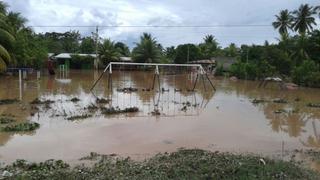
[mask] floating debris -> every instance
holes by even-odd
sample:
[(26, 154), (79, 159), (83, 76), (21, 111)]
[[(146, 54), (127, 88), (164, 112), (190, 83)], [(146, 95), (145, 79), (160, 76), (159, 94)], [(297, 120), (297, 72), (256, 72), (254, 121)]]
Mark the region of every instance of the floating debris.
[(112, 101), (109, 99), (101, 98), (97, 98), (96, 101), (96, 103), (101, 104), (106, 104)]
[(276, 99), (272, 101), (275, 103), (279, 103), (284, 104), (288, 103), (288, 101), (284, 99)]
[(181, 89), (176, 89), (175, 87), (174, 92), (181, 92), (183, 90)]
[(298, 97), (293, 100), (297, 102), (300, 101), (302, 100)]
[(76, 102), (80, 101), (80, 99), (76, 97), (73, 98), (69, 101)]
[(138, 112), (139, 110), (139, 108), (137, 107), (132, 107), (126, 108), (122, 110), (118, 107), (113, 108), (115, 107), (108, 108), (102, 107), (101, 109), (101, 113), (107, 115), (115, 114), (128, 113)]
[(39, 128), (40, 126), (41, 125), (35, 122), (26, 122), (24, 123), (14, 124), (6, 126), (2, 128), (2, 131), (8, 132), (17, 131), (32, 131)]
[(34, 99), (31, 103), (30, 101), (30, 104), (50, 104), (56, 102), (51, 100), (46, 100), (42, 101), (38, 98)]
[(15, 103), (19, 102), (19, 100), (15, 99), (4, 99), (0, 100), (0, 105), (12, 104)]
[(264, 103), (267, 102), (266, 100), (262, 99), (255, 99), (251, 102), (254, 104)]
[(136, 88), (129, 87), (127, 88), (118, 88), (117, 91), (120, 92), (129, 93), (133, 92), (137, 92), (139, 90)]
[(0, 117), (0, 124), (8, 124), (14, 122), (15, 122), (15, 120), (11, 118), (5, 117)]
[(74, 120), (85, 119), (92, 117), (93, 116), (89, 114), (85, 114), (83, 115), (79, 115), (68, 117), (67, 120), (74, 121)]
[(316, 108), (320, 108), (320, 103), (308, 103), (307, 106), (309, 107)]

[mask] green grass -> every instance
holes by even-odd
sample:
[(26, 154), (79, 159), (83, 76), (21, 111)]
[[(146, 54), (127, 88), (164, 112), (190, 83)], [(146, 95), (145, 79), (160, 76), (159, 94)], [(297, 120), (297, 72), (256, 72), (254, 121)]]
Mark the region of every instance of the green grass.
[(3, 126), (1, 130), (5, 132), (10, 132), (27, 131), (32, 131), (37, 129), (41, 126), (38, 123), (34, 122), (26, 122), (22, 123), (16, 124), (11, 124), (4, 127)]
[(95, 164), (89, 167), (83, 165), (72, 168), (67, 164), (61, 161), (50, 160), (42, 163), (30, 163), (20, 160), (4, 168), (0, 169), (1, 171), (5, 170), (13, 174), (7, 179), (140, 179), (230, 179), (319, 179), (320, 175), (308, 169), (304, 169), (298, 165), (292, 162), (288, 162), (263, 158), (253, 155), (236, 155), (228, 153), (211, 152), (195, 149), (186, 150), (182, 149), (176, 152), (172, 153), (159, 154), (142, 162), (133, 161), (129, 158), (119, 158), (112, 155), (101, 155), (94, 153), (87, 157), (82, 158), (88, 160), (95, 160)]

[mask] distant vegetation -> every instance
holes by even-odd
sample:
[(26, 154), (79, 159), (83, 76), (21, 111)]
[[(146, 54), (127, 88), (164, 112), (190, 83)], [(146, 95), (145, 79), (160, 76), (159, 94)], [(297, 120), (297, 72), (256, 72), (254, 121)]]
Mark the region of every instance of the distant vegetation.
[[(313, 7), (307, 4), (303, 4), (295, 11), (283, 10), (275, 16), (275, 20), (272, 24), (275, 29), (279, 32), (280, 36), (277, 43), (271, 44), (266, 41), (264, 45), (242, 45), (238, 47), (233, 43), (223, 49), (213, 35), (209, 35), (205, 36), (202, 43), (198, 44), (182, 44), (175, 47), (163, 47), (154, 36), (148, 33), (143, 33), (131, 52), (128, 46), (121, 42), (115, 42), (109, 39), (104, 39), (100, 38), (97, 43), (93, 37), (82, 37), (78, 31), (70, 31), (62, 33), (54, 32), (50, 32), (37, 34), (31, 29), (25, 26), (27, 20), (18, 13), (11, 12), (7, 12), (7, 6), (4, 2), (0, 2), (0, 72), (4, 72), (7, 67), (30, 67), (39, 68), (43, 66), (48, 52), (57, 54), (65, 52), (70, 53), (95, 53), (96, 47), (101, 64), (105, 65), (111, 61), (117, 61), (122, 56), (130, 56), (136, 62), (179, 63), (185, 63), (196, 60), (203, 59), (209, 59), (213, 57), (232, 57), (238, 60), (229, 70), (228, 74), (243, 79), (261, 79), (270, 76), (279, 76), (289, 81), (292, 81), (300, 85), (314, 87), (320, 87), (320, 30), (316, 28), (316, 18), (320, 18), (320, 7)], [(79, 56), (72, 57), (72, 67), (83, 67), (82, 63), (89, 67), (88, 63), (91, 58), (82, 58)], [(223, 75), (226, 70), (220, 64), (216, 75)]]

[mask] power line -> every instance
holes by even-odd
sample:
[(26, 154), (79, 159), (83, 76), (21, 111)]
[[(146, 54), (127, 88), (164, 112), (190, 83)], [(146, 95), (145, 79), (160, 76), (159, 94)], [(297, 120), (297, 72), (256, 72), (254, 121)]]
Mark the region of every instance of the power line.
[[(227, 28), (240, 27), (270, 27), (273, 25), (261, 24), (224, 24), (219, 25), (99, 25), (98, 24), (99, 28), (143, 28), (216, 28), (223, 27)], [(28, 27), (39, 27), (58, 28), (87, 28), (94, 27), (94, 29), (97, 25), (32, 25)]]

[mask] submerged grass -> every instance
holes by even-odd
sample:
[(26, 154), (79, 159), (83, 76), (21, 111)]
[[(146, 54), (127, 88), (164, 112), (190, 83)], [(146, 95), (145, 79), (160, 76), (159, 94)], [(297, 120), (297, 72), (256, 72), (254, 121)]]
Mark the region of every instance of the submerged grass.
[(92, 115), (86, 114), (82, 115), (78, 115), (69, 117), (66, 119), (72, 121), (83, 119), (84, 119), (92, 117)]
[(6, 117), (0, 117), (0, 124), (8, 124), (14, 122), (16, 121), (12, 118)]
[(34, 99), (31, 103), (30, 101), (30, 104), (43, 104), (48, 105), (55, 102), (56, 101), (48, 100), (43, 100), (43, 101), (38, 98)]
[(129, 158), (119, 158), (112, 155), (99, 155), (91, 152), (92, 158), (87, 157), (86, 160), (96, 160), (94, 164), (90, 167), (86, 166), (77, 166), (72, 168), (67, 164), (62, 161), (49, 160), (42, 163), (30, 163), (20, 160), (1, 169), (2, 173), (7, 175), (6, 179), (140, 179), (230, 179), (318, 179), (319, 174), (310, 170), (304, 169), (298, 165), (292, 162), (286, 162), (278, 160), (273, 160), (253, 155), (236, 155), (228, 153), (210, 152), (197, 149), (182, 149), (176, 152), (170, 153), (159, 154), (142, 162), (138, 162), (134, 161)]

